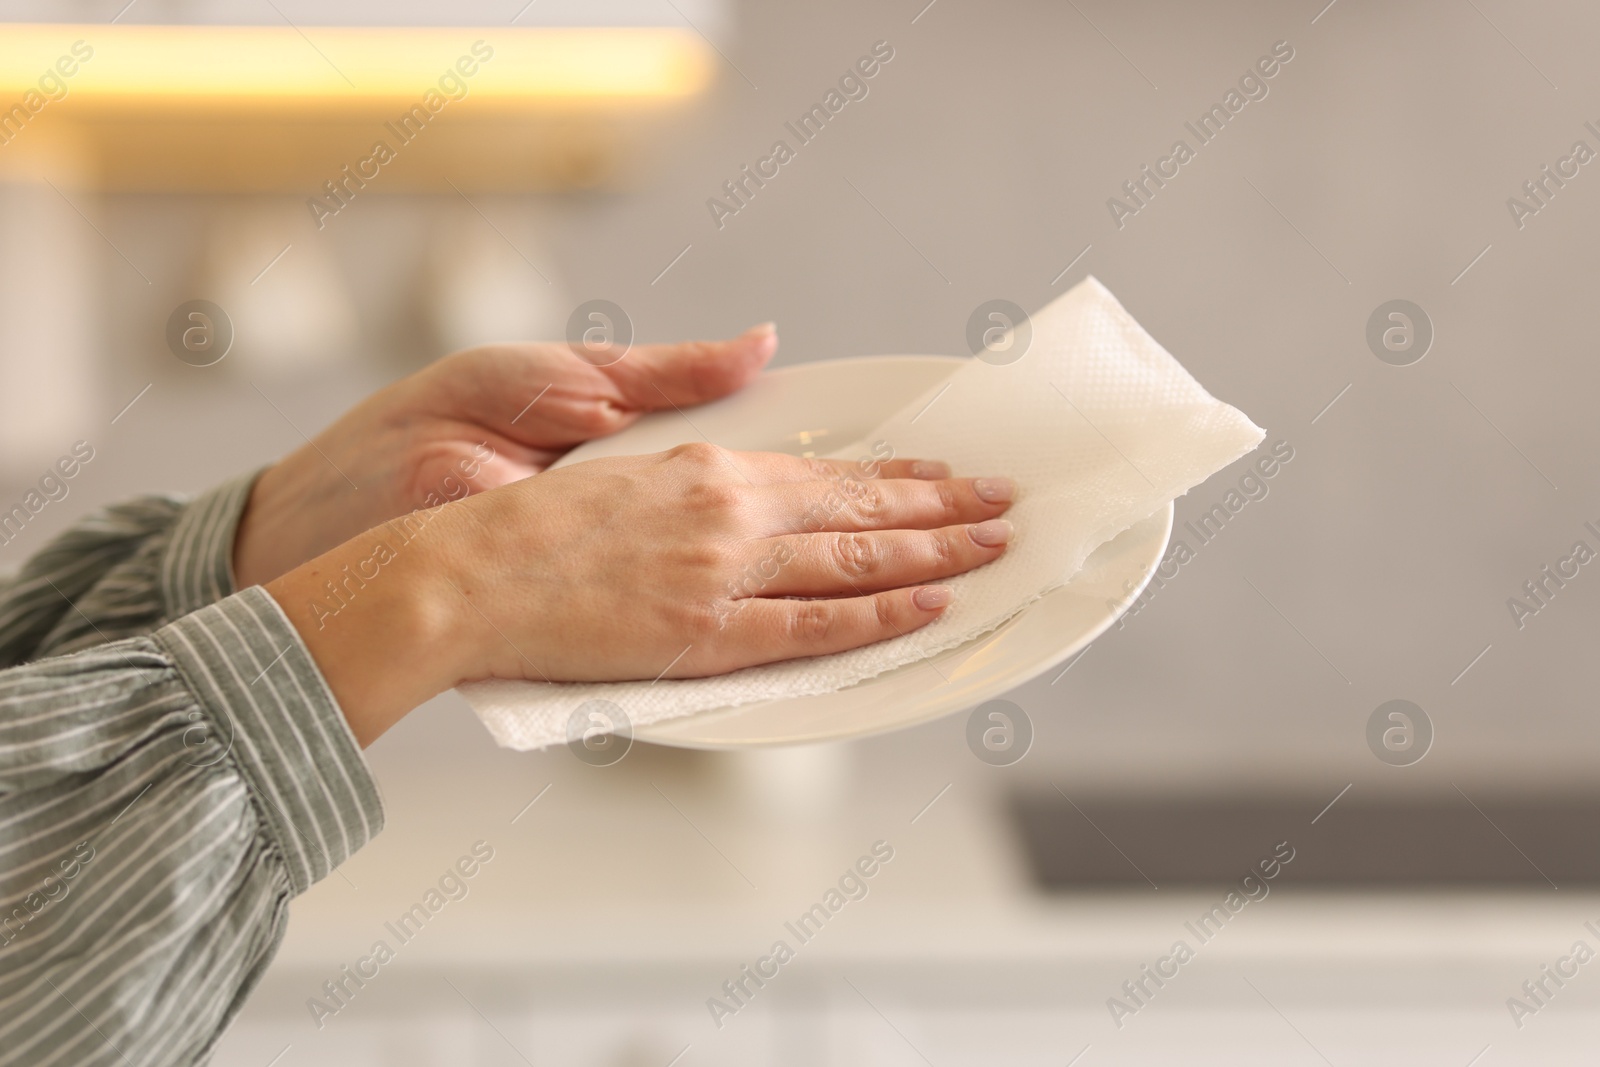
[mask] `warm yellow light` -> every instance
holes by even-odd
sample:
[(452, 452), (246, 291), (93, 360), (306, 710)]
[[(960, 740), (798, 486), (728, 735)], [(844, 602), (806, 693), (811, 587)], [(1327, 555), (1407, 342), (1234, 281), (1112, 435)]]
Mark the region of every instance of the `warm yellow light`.
[[(0, 111), (32, 93), (88, 105), (194, 107), (289, 106), (297, 110), (346, 110), (375, 102), (414, 101), (430, 90), (464, 95), (482, 103), (513, 105), (533, 101), (584, 103), (689, 96), (704, 88), (712, 73), (708, 46), (692, 31), (669, 28), (514, 28), (215, 26), (0, 24)], [(455, 69), (464, 55), (470, 76)], [(493, 58), (478, 59), (490, 48)]]

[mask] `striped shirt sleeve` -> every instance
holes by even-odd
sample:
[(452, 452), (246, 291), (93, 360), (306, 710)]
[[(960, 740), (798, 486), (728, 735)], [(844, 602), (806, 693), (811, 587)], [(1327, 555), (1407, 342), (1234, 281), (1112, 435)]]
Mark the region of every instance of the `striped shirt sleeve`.
[[(46, 655), (77, 650), (122, 637), (150, 633), (159, 626), (234, 592), (230, 551), (237, 524), (256, 476), (252, 474), (228, 482), (186, 504), (178, 496), (151, 496), (104, 509), (72, 527), (25, 561), (0, 598), (0, 666), (10, 666)], [(15, 540), (0, 547), (0, 557), (18, 547)]]
[(374, 782), (331, 692), (297, 634), (275, 602), (259, 586), (233, 593), (229, 563), (233, 533), (250, 482), (241, 479), (186, 504), (158, 498), (110, 509), (46, 546), (0, 598), (0, 654), (11, 667), (0, 671), (0, 1064), (189, 1064), (203, 1062), (271, 958), (284, 932), (289, 899), (332, 871), (382, 828), (382, 811)]

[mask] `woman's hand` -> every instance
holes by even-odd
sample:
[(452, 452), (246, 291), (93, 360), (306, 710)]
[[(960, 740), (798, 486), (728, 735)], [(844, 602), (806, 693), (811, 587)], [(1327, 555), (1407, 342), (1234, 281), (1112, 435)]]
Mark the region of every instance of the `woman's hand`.
[(909, 460), (819, 461), (767, 453), (738, 453), (701, 443), (654, 455), (593, 460), (556, 470), (415, 516), (424, 523), (409, 533), (397, 522), (371, 531), (266, 586), (304, 637), (363, 745), (423, 700), (462, 681), (494, 677), (557, 681), (606, 681), (712, 675), (766, 662), (832, 653), (908, 633), (935, 619), (949, 602), (950, 590), (935, 583), (998, 558), (1012, 532), (1003, 515), (1014, 491), (1007, 478), (949, 478), (944, 464)]
[(532, 476), (579, 443), (618, 431), (649, 411), (696, 405), (734, 392), (749, 382), (774, 355), (778, 339), (770, 323), (728, 341), (634, 346), (620, 360), (585, 359), (564, 343), (485, 345), (451, 355), (369, 397), (306, 445), (263, 473), (254, 487), (235, 540), (234, 567), (238, 586), (261, 584), (379, 524), (411, 512)]

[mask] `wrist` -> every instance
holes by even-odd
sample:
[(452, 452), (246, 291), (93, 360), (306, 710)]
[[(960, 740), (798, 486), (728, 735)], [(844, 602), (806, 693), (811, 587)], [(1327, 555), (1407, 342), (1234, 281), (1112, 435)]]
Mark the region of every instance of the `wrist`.
[(241, 516), (233, 547), (232, 562), (238, 588), (266, 583), (363, 532), (367, 525), (385, 516), (383, 512), (367, 517), (364, 506), (374, 490), (361, 495), (343, 475), (332, 468), (326, 455), (309, 445), (295, 451), (261, 473), (253, 485)]
[(260, 584), (282, 575), (314, 554), (301, 552), (293, 528), (284, 524), (287, 517), (306, 518), (299, 513), (316, 489), (297, 477), (295, 456), (291, 456), (264, 470), (254, 482), (240, 517), (232, 551), (232, 564), (237, 587), (241, 589)]
[(461, 677), (460, 635), (464, 632), (460, 596), (454, 591), (448, 569), (449, 554), (436, 547), (446, 542), (444, 507), (416, 512), (359, 535), (266, 583), (267, 592), (278, 602), (317, 663), (359, 742), (365, 747), (416, 706), (455, 684)]

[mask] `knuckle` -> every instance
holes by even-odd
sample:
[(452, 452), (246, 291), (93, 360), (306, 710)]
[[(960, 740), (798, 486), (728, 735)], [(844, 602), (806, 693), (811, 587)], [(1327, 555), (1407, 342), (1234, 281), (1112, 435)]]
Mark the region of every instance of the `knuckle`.
[(898, 632), (899, 628), (894, 625), (894, 605), (891, 597), (879, 595), (872, 600), (877, 628), (881, 632), (893, 629)]
[(887, 506), (884, 494), (878, 487), (857, 482), (850, 492), (851, 503), (857, 517), (868, 522), (875, 522), (884, 516)]
[(832, 541), (835, 567), (847, 579), (865, 578), (881, 570), (884, 562), (883, 554), (875, 539), (862, 534), (839, 534)]
[(820, 603), (800, 603), (786, 616), (787, 637), (793, 642), (801, 645), (817, 643), (825, 640), (834, 629), (835, 617), (832, 609)]
[(954, 484), (947, 479), (932, 483), (934, 488), (939, 506), (945, 516), (954, 516), (960, 512), (960, 503)]
[(837, 474), (831, 464), (824, 460), (813, 457), (804, 457), (802, 462), (807, 473), (817, 480), (834, 481)]
[(668, 451), (668, 456), (674, 459), (687, 461), (692, 464), (704, 466), (722, 462), (726, 450), (708, 442), (700, 441), (678, 445)]
[(607, 436), (621, 429), (631, 420), (631, 416), (620, 407), (607, 403), (588, 405), (579, 416), (579, 428), (582, 432), (596, 436)]
[(930, 563), (937, 567), (946, 568), (956, 565), (958, 552), (953, 535), (948, 530), (931, 533), (927, 542)]

